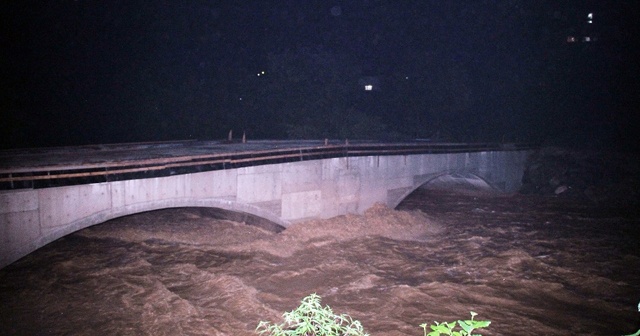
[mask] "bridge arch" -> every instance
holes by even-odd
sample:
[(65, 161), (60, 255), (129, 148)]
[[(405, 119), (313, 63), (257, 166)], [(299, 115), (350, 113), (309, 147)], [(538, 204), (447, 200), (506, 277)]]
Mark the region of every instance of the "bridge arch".
[[(290, 224), (277, 216), (265, 210), (251, 205), (229, 200), (215, 199), (177, 198), (179, 199), (157, 200), (109, 209), (81, 218), (43, 236), (38, 241), (33, 249), (37, 249), (51, 242), (70, 234), (92, 226), (104, 223), (110, 220), (122, 217), (156, 210), (194, 207), (213, 208), (220, 209), (242, 214), (248, 214), (248, 224), (255, 225), (271, 231), (280, 232)], [(264, 220), (255, 221), (256, 217)]]
[(391, 208), (396, 208), (402, 201), (419, 188), (426, 186), (433, 182), (447, 177), (451, 180), (464, 181), (471, 185), (487, 190), (499, 191), (500, 189), (485, 178), (476, 173), (463, 170), (446, 170), (442, 172), (418, 176), (414, 178), (414, 183), (411, 188), (391, 201), (390, 199), (388, 206)]

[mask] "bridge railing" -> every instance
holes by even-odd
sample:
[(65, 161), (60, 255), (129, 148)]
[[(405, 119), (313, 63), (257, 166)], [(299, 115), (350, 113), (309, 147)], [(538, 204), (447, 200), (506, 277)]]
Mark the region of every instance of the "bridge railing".
[[(128, 155), (126, 159), (107, 160), (85, 163), (6, 167), (0, 169), (0, 190), (28, 189), (53, 187), (159, 177), (261, 165), (342, 157), (430, 154), (495, 151), (518, 151), (536, 148), (535, 144), (457, 143), (434, 143), (428, 142), (384, 143), (359, 142), (336, 144), (316, 144), (316, 142), (257, 141), (244, 144), (237, 144), (227, 147), (229, 151), (217, 151), (213, 153), (203, 153), (201, 149), (197, 154), (135, 158), (135, 155)], [(128, 150), (134, 153), (152, 148), (158, 151), (171, 146), (166, 143), (145, 143), (144, 146), (129, 146)], [(5, 155), (20, 155), (8, 151)]]

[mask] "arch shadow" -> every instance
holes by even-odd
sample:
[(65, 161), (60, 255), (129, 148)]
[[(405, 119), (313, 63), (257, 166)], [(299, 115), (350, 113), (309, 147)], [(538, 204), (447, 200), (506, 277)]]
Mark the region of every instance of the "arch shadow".
[(281, 232), (291, 224), (281, 219), (276, 215), (265, 210), (251, 205), (244, 204), (233, 201), (217, 199), (200, 199), (184, 198), (182, 199), (160, 200), (151, 202), (139, 203), (132, 205), (102, 211), (72, 222), (48, 234), (41, 237), (36, 243), (32, 251), (34, 251), (58, 239), (83, 229), (114, 219), (126, 216), (157, 210), (176, 208), (198, 207), (219, 209), (223, 210), (222, 216), (230, 216), (229, 220), (233, 220), (243, 222), (248, 225), (253, 225), (272, 232)]
[(407, 197), (419, 188), (426, 185), (443, 178), (450, 177), (450, 180), (463, 180), (476, 187), (496, 192), (502, 192), (502, 190), (494, 185), (486, 179), (478, 174), (466, 171), (446, 171), (437, 173), (425, 175), (415, 179), (414, 185), (390, 204), (389, 207), (394, 209)]

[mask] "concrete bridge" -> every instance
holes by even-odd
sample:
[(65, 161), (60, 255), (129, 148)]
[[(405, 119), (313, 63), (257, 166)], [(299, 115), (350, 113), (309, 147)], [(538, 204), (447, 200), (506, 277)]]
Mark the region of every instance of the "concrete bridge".
[(57, 239), (75, 231), (118, 217), (158, 209), (178, 207), (212, 207), (239, 212), (266, 219), (275, 227), (287, 227), (293, 223), (315, 218), (327, 218), (350, 213), (362, 213), (378, 201), (393, 208), (415, 189), (432, 180), (447, 175), (476, 177), (505, 192), (514, 192), (520, 187), (529, 148), (516, 145), (404, 143), (397, 144), (353, 143), (255, 141), (241, 144), (228, 144), (216, 142), (158, 143), (76, 147), (55, 149), (0, 152), (0, 268)]

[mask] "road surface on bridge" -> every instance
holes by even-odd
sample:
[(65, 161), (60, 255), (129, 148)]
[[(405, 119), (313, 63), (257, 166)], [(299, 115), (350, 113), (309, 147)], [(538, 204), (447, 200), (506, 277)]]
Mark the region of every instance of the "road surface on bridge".
[(524, 148), (528, 145), (436, 143), (422, 141), (395, 143), (385, 143), (366, 141), (309, 140), (305, 141), (264, 140), (243, 142), (213, 141), (194, 141), (159, 142), (116, 144), (8, 150), (0, 151), (0, 190), (52, 187), (130, 179), (165, 176), (265, 164), (310, 160), (337, 157), (347, 157), (369, 155), (402, 155), (422, 153), (441, 153), (474, 152), (492, 150), (515, 150)]

